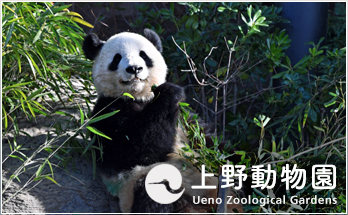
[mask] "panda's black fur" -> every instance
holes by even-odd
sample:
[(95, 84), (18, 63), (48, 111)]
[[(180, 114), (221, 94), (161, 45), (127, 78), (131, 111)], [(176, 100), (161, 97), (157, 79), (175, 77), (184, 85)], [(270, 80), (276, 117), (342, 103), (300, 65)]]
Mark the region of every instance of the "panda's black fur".
[(85, 39), (83, 43), (83, 47), (84, 53), (87, 59), (94, 60), (102, 47), (104, 43), (104, 41), (99, 40), (98, 36), (95, 34), (89, 34)]
[[(188, 140), (184, 137), (185, 132), (178, 128), (179, 102), (184, 100), (185, 95), (182, 87), (166, 82), (167, 66), (162, 55), (162, 45), (159, 37), (153, 30), (145, 29), (144, 37), (138, 34), (126, 32), (116, 34), (105, 42), (100, 40), (95, 34), (91, 34), (86, 37), (82, 46), (86, 57), (94, 62), (92, 76), (98, 95), (97, 101), (92, 113), (92, 118), (116, 111), (120, 112), (90, 125), (107, 135), (111, 140), (97, 135), (95, 144), (101, 144), (102, 154), (98, 159), (99, 167), (102, 179), (111, 195), (118, 197), (121, 213), (159, 213), (163, 214), (178, 212), (211, 212), (211, 208), (217, 205), (192, 205), (192, 196), (211, 197), (216, 198), (216, 190), (193, 190), (191, 186), (200, 182), (201, 175), (193, 165), (178, 155), (178, 149), (183, 146), (182, 142)], [(185, 191), (178, 201), (171, 204), (159, 204), (152, 200), (145, 191), (145, 179), (149, 170), (162, 163), (171, 164), (179, 170), (183, 178), (182, 187)], [(217, 177), (206, 178), (206, 185), (217, 185)], [(130, 93), (133, 97), (125, 96), (124, 93)]]
[(131, 169), (137, 165), (147, 166), (159, 162), (164, 162), (168, 154), (174, 151), (174, 143), (176, 134), (177, 120), (179, 108), (178, 104), (184, 97), (184, 92), (182, 88), (173, 84), (165, 83), (154, 89), (154, 99), (149, 102), (118, 99), (107, 97), (103, 97), (99, 98), (93, 111), (92, 116), (97, 116), (119, 110), (118, 113), (106, 119), (92, 124), (92, 126), (96, 128), (112, 139), (110, 140), (103, 138), (103, 160), (101, 163), (101, 167), (108, 175)]

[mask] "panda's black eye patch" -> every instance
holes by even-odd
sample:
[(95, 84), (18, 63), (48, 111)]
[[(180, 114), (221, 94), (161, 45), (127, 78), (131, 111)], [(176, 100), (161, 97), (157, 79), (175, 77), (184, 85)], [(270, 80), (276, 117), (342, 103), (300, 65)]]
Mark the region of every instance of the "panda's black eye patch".
[(109, 64), (108, 69), (112, 71), (116, 71), (118, 69), (118, 65), (122, 58), (122, 57), (121, 55), (117, 53), (114, 57), (112, 62)]
[(148, 57), (148, 56), (144, 51), (140, 51), (139, 55), (140, 55), (141, 58), (143, 58), (147, 66), (147, 67), (151, 68), (149, 67), (153, 67), (153, 63), (152, 59)]

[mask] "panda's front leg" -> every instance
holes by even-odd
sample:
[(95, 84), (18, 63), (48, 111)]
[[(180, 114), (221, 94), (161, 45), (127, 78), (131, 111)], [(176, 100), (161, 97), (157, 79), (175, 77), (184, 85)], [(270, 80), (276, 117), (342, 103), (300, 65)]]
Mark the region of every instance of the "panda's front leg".
[(183, 101), (185, 98), (185, 94), (183, 88), (177, 85), (170, 83), (166, 82), (157, 87), (156, 86), (153, 90), (155, 96), (152, 102), (153, 103), (159, 103), (159, 102), (163, 104), (168, 105), (172, 107), (177, 107), (179, 102)]
[(179, 103), (185, 99), (185, 94), (183, 88), (174, 84), (166, 82), (157, 87), (153, 90), (154, 96), (153, 100), (149, 102), (148, 106), (144, 109), (144, 113), (149, 117), (151, 117), (156, 121), (161, 121), (164, 119), (166, 120), (163, 122), (172, 122), (176, 123), (179, 110)]
[(183, 88), (170, 83), (163, 83), (154, 90), (154, 97), (152, 101), (149, 101), (142, 111), (134, 117), (131, 121), (134, 133), (138, 134), (136, 137), (136, 143), (142, 143), (141, 154), (142, 157), (148, 157), (146, 161), (150, 163), (154, 161), (164, 161), (168, 153), (174, 152), (173, 151), (176, 134), (177, 121), (179, 112), (179, 102), (184, 100), (185, 96)]

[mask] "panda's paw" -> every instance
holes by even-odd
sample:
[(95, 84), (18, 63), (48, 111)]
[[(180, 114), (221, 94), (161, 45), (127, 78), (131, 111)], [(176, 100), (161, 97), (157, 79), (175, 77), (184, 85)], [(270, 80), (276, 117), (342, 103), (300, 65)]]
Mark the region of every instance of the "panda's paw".
[(157, 87), (154, 91), (155, 97), (157, 97), (159, 96), (163, 98), (164, 99), (172, 101), (173, 103), (177, 103), (182, 101), (185, 100), (185, 93), (182, 87), (179, 86), (171, 83), (166, 82)]

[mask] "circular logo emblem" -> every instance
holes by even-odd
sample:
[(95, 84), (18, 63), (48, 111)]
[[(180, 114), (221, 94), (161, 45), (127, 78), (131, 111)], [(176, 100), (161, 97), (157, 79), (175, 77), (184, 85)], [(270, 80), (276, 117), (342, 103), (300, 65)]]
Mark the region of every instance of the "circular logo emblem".
[(183, 194), (185, 189), (181, 187), (182, 181), (182, 177), (180, 172), (177, 168), (172, 165), (168, 164), (161, 164), (156, 166), (150, 170), (146, 177), (145, 182), (145, 188), (147, 192), (151, 199), (152, 199), (158, 203), (165, 204), (169, 204), (174, 202), (178, 200)]

